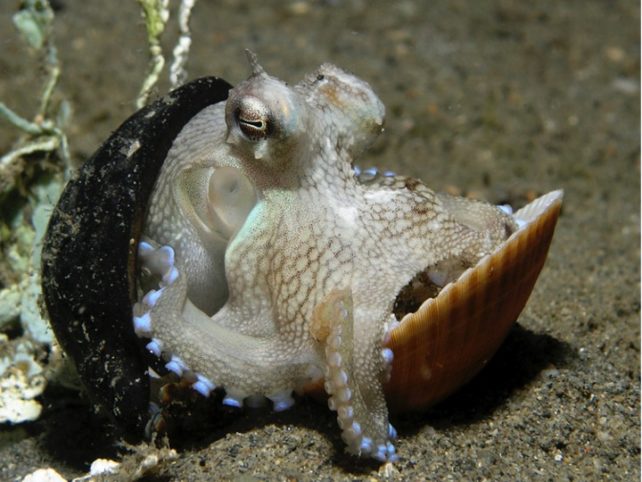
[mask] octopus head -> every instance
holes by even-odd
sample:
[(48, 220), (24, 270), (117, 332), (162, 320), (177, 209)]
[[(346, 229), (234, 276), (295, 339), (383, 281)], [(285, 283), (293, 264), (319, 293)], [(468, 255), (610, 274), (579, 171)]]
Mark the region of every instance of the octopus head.
[(226, 140), (235, 152), (239, 160), (259, 186), (267, 174), (271, 185), (278, 176), (285, 173), (288, 179), (296, 178), (296, 174), (307, 173), (320, 169), (332, 170), (339, 164), (344, 164), (349, 168), (352, 159), (362, 153), (383, 129), (385, 108), (368, 83), (331, 64), (324, 64), (298, 84), (292, 87), (265, 72), (252, 53), (248, 53), (252, 71), (251, 76), (231, 91), (225, 110), (225, 118), (228, 131)]
[(252, 69), (252, 75), (246, 80), (230, 91), (230, 95), (225, 108), (225, 118), (228, 131), (226, 141), (236, 150), (240, 160), (253, 170), (284, 171), (291, 168), (292, 161), (301, 147), (306, 145), (310, 125), (304, 99), (280, 80), (267, 74), (257, 62), (254, 54), (248, 53)]
[(314, 72), (306, 77), (295, 89), (305, 96), (311, 109), (323, 114), (319, 116), (320, 128), (336, 146), (347, 149), (351, 156), (357, 156), (367, 148), (382, 131), (385, 117), (385, 107), (368, 83), (332, 64), (323, 64)]

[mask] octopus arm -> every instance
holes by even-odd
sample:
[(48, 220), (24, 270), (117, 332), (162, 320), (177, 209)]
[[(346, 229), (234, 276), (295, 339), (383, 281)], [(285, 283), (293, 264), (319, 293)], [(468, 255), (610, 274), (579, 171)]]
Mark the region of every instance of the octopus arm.
[(188, 291), (187, 276), (182, 274), (178, 264), (158, 262), (159, 257), (168, 246), (142, 255), (143, 264), (155, 274), (163, 277), (160, 290), (153, 290), (137, 305), (134, 323), (138, 334), (152, 339), (150, 350), (163, 355), (167, 369), (192, 382), (195, 389), (205, 395), (218, 386), (224, 388), (227, 394), (227, 404), (240, 406), (246, 397), (261, 395), (270, 398), (275, 404), (276, 409), (287, 409), (292, 402), (291, 392), (306, 379), (312, 359), (300, 350), (285, 346), (276, 333), (265, 336), (252, 336), (234, 330), (235, 313), (227, 304), (212, 319), (192, 304), (187, 295)]
[(342, 432), (342, 438), (347, 445), (348, 452), (357, 455), (371, 456), (381, 461), (391, 461), (396, 459), (395, 449), (390, 439), (394, 437), (395, 430), (388, 422), (388, 413), (383, 390), (383, 383), (391, 358), (392, 352), (382, 348), (383, 329), (384, 323), (377, 323), (381, 330), (373, 329), (372, 319), (366, 317), (360, 322), (355, 321), (352, 290), (334, 290), (320, 304), (315, 307), (311, 329), (313, 337), (323, 344), (325, 357), (325, 389), (329, 396), (328, 404), (331, 409), (337, 412), (337, 420)]

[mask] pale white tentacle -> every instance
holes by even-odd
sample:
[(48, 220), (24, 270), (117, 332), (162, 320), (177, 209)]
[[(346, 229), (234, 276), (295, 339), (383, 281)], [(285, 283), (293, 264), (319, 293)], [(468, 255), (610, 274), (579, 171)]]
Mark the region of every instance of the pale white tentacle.
[(167, 246), (155, 248), (147, 241), (140, 244), (139, 255), (144, 269), (161, 278), (160, 287), (149, 291), (135, 307), (134, 328), (139, 336), (152, 339), (147, 345), (148, 350), (158, 356), (162, 353), (166, 369), (191, 382), (194, 389), (206, 397), (218, 386), (226, 390), (225, 404), (241, 407), (244, 399), (260, 395), (269, 398), (277, 411), (285, 410), (293, 405), (292, 391), (301, 384), (310, 381), (309, 359), (304, 356), (295, 357), (277, 337), (260, 338), (240, 334), (218, 324), (192, 305), (187, 296), (187, 281), (177, 264), (172, 248)]
[[(392, 361), (392, 352), (388, 349), (381, 349), (382, 331), (374, 330), (374, 336), (355, 336), (353, 302), (350, 290), (337, 290), (332, 292), (316, 307), (311, 328), (313, 335), (324, 345), (325, 361), (325, 379), (324, 388), (329, 396), (328, 405), (330, 409), (337, 412), (337, 422), (342, 431), (342, 438), (346, 444), (348, 452), (357, 455), (371, 456), (380, 461), (395, 461), (397, 457), (391, 440), (396, 434), (395, 430), (388, 422), (388, 414), (383, 391), (383, 379)], [(353, 357), (369, 358), (375, 365), (363, 371)]]

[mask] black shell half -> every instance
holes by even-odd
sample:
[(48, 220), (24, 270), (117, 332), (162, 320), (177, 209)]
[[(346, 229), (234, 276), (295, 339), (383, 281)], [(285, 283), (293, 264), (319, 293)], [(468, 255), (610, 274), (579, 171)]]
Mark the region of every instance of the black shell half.
[(91, 397), (106, 408), (129, 436), (140, 437), (148, 418), (149, 381), (139, 342), (132, 325), (132, 308), (136, 293), (136, 256), (138, 243), (153, 186), (173, 141), (189, 120), (205, 107), (225, 100), (231, 86), (220, 78), (208, 77), (193, 81), (171, 92), (165, 97), (138, 111), (125, 121), (81, 168), (77, 176), (68, 183), (50, 219), (43, 247), (42, 262), (42, 286), (47, 312), (56, 337), (67, 354), (72, 358)]

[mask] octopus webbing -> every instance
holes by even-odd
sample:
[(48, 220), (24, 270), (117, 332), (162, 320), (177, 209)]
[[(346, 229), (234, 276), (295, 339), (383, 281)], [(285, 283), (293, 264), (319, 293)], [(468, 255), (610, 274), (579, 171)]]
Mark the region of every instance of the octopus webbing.
[[(146, 408), (149, 398), (146, 358), (138, 351), (137, 338), (147, 353), (205, 397), (217, 388), (225, 391), (223, 403), (234, 406), (253, 405), (269, 398), (275, 410), (285, 410), (295, 402), (291, 394), (323, 386), (350, 454), (394, 462), (396, 432), (388, 420), (388, 400), (417, 387), (416, 407), (422, 407), (450, 393), (485, 365), (523, 306), (544, 262), (561, 204), (561, 191), (549, 193), (513, 215), (511, 208), (435, 193), (418, 180), (374, 170), (361, 171), (354, 163), (382, 130), (385, 108), (368, 83), (327, 63), (292, 87), (266, 73), (250, 53), (251, 76), (234, 88), (217, 78), (194, 81), (132, 116), (87, 163), (76, 180), (71, 181), (52, 217), (43, 253), (43, 289), (49, 314), (58, 339), (75, 361), (90, 392), (128, 429), (139, 433), (147, 422)], [(467, 355), (453, 361), (454, 373), (434, 354), (457, 349), (463, 325), (443, 317), (458, 310), (456, 303), (482, 314), (466, 313), (473, 334), (489, 316), (497, 327)], [(395, 376), (400, 367), (410, 364), (413, 373)], [(434, 394), (418, 385), (436, 383)], [(478, 304), (487, 295), (495, 297), (483, 307)], [(480, 287), (480, 277), (488, 278), (487, 288)], [(103, 184), (111, 196), (95, 190)]]

